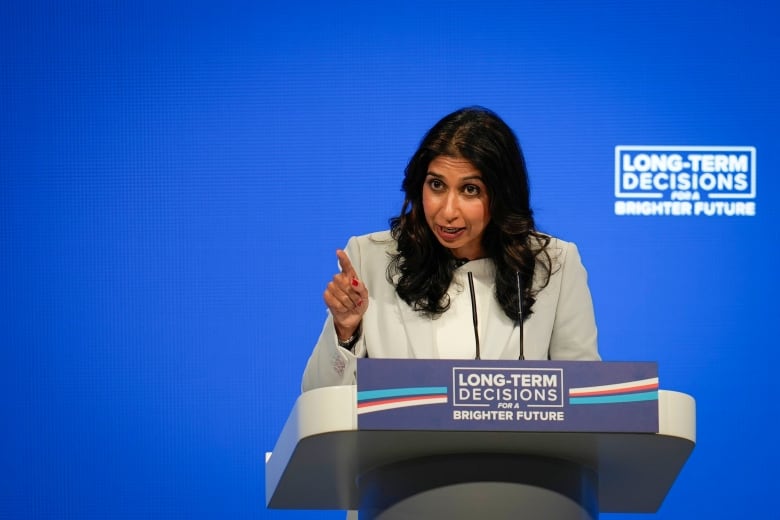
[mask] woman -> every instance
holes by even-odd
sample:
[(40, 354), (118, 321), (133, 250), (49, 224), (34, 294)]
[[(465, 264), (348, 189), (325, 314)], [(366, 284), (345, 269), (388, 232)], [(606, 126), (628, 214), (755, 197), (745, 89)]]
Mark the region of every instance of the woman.
[(302, 389), (355, 383), (356, 358), (541, 359), (599, 360), (596, 327), (587, 276), (575, 245), (537, 232), (530, 207), (528, 180), (524, 157), (513, 131), (494, 113), (482, 107), (469, 107), (446, 116), (428, 132), (406, 168), (403, 188), (405, 199), (399, 216), (391, 219), (391, 230), (350, 239), (345, 249), (336, 252), (342, 271), (334, 276), (323, 296), (330, 313), (304, 373)]

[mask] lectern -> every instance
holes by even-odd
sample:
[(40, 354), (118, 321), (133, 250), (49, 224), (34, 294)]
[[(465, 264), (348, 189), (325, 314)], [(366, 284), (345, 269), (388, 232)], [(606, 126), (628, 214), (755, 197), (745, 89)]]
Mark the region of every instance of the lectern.
[[(468, 417), (486, 417), (487, 404), (496, 405), (507, 413), (492, 412), (492, 418), (506, 418), (505, 424), (486, 423), (485, 427), (459, 420), (455, 425), (411, 427), (405, 423), (396, 428), (391, 415), (387, 426), (362, 428), (360, 418), (367, 401), (388, 390), (361, 390), (358, 368), (359, 386), (326, 387), (303, 393), (296, 402), (272, 452), (266, 457), (266, 499), (268, 508), (359, 510), (360, 519), (441, 518), (526, 518), (595, 519), (600, 512), (657, 512), (695, 445), (695, 402), (688, 394), (656, 389), (652, 406), (657, 408), (657, 431), (586, 431), (564, 431), (564, 424), (548, 423), (541, 430), (522, 418), (532, 417), (522, 407), (540, 406), (537, 401), (523, 401), (518, 385), (534, 381), (521, 376), (520, 369), (454, 362), (442, 369), (453, 384), (440, 387), (437, 382), (423, 381), (417, 387), (402, 381), (390, 394), (412, 396), (373, 402), (374, 409), (413, 406), (422, 414), (433, 416), (437, 406), (449, 418), (465, 415), (457, 406), (471, 406)], [(509, 400), (478, 404), (458, 385), (457, 370), (467, 370), (470, 377), (460, 377), (461, 382), (502, 382), (501, 389), (510, 388), (511, 392), (494, 393)], [(604, 402), (639, 400), (638, 384), (627, 385), (635, 391), (614, 392), (618, 384), (588, 385), (593, 404), (586, 412), (602, 408)], [(551, 390), (547, 394), (573, 404), (575, 391), (561, 380), (576, 380), (562, 370), (560, 378), (537, 379), (537, 383), (558, 384), (560, 396)], [(559, 411), (534, 415), (556, 421), (569, 411), (564, 405)], [(410, 365), (423, 370), (402, 370), (406, 375), (432, 372), (418, 361)], [(443, 388), (444, 403), (422, 402)], [(475, 368), (491, 377), (475, 378)], [(529, 368), (537, 371), (542, 361)], [(398, 366), (387, 367), (398, 373)]]

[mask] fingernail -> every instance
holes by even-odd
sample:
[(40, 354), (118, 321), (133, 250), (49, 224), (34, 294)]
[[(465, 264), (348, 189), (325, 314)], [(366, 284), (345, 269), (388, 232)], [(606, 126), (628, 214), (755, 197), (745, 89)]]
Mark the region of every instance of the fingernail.
[(359, 299), (356, 305), (358, 307), (362, 306), (363, 302), (363, 300), (361, 299)]
[(351, 282), (352, 286), (356, 287), (360, 284), (359, 283), (357, 279), (353, 277)]

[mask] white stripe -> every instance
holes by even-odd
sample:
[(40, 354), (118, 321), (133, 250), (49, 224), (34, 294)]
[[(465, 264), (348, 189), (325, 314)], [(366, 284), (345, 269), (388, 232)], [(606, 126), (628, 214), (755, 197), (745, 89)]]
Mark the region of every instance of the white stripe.
[(659, 379), (656, 377), (647, 379), (628, 382), (597, 386), (576, 388), (570, 388), (569, 391), (570, 395), (574, 393), (584, 391), (588, 392), (608, 390), (620, 390), (638, 386), (645, 386), (651, 384), (658, 385)]
[(447, 396), (443, 397), (434, 397), (409, 401), (405, 401), (372, 405), (362, 408), (358, 407), (357, 412), (358, 415), (362, 414), (393, 409), (423, 405), (434, 404), (447, 404)]

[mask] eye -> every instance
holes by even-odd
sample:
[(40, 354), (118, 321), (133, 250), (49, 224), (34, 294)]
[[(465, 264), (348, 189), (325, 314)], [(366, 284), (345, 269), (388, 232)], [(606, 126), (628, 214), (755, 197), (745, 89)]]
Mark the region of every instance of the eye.
[(443, 189), (444, 188), (444, 184), (440, 179), (433, 177), (429, 177), (427, 183), (430, 188), (434, 191), (439, 191)]
[(463, 187), (463, 191), (466, 195), (471, 196), (478, 196), (481, 192), (481, 190), (479, 186), (472, 184), (470, 184)]

